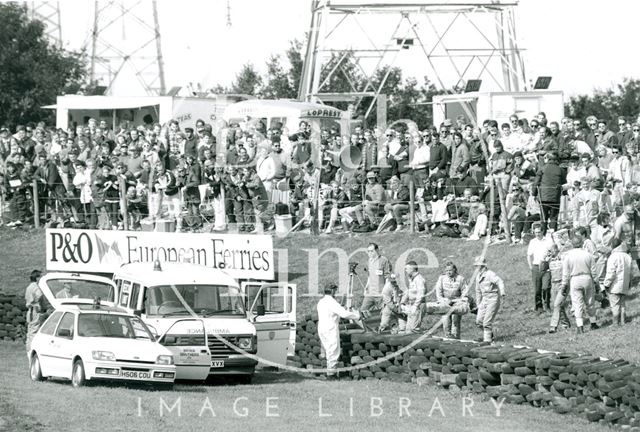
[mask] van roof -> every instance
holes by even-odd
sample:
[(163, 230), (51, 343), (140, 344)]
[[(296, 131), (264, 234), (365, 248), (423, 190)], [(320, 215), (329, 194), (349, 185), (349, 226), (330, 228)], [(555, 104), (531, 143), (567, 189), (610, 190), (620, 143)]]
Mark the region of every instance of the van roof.
[(296, 116), (300, 118), (332, 118), (339, 119), (348, 117), (348, 113), (332, 106), (316, 103), (295, 101), (284, 99), (273, 100), (253, 99), (235, 103), (225, 108), (225, 119), (237, 118), (247, 116), (256, 117), (254, 116), (263, 115), (271, 117), (278, 116)]
[(115, 277), (120, 278), (128, 278), (141, 281), (147, 286), (154, 286), (172, 284), (212, 284), (230, 286), (239, 288), (237, 281), (225, 272), (221, 270), (201, 265), (190, 263), (160, 262), (161, 270), (154, 270), (154, 262), (139, 262), (122, 265), (115, 273)]

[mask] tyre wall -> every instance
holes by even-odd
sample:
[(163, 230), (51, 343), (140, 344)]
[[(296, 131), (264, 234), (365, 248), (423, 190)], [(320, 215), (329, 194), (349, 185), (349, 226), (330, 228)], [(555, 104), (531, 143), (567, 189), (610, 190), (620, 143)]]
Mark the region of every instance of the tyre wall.
[[(621, 359), (613, 360), (601, 358), (586, 354), (547, 352), (528, 347), (496, 346), (473, 342), (433, 338), (420, 339), (422, 335), (383, 335), (363, 332), (345, 324), (342, 334), (342, 366), (353, 366), (348, 375), (353, 379), (379, 379), (436, 386), (478, 394), (485, 394), (492, 398), (503, 399), (508, 403), (547, 407), (559, 413), (573, 413), (594, 422), (621, 426), (623, 430), (640, 431), (640, 367)], [(320, 356), (320, 342), (317, 335), (316, 317), (308, 314), (298, 325), (296, 353), (289, 364), (311, 370), (325, 366)]]
[(25, 307), (24, 299), (14, 295), (8, 295), (0, 293), (0, 341), (16, 341), (25, 340), (26, 305)]

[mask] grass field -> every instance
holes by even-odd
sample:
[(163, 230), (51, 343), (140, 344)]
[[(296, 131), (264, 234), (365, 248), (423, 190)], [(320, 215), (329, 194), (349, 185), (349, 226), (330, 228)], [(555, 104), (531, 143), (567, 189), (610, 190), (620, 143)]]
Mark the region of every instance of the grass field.
[[(260, 373), (252, 386), (177, 386), (173, 393), (115, 387), (95, 387), (75, 391), (69, 384), (51, 383), (35, 384), (29, 380), (24, 348), (20, 344), (0, 343), (0, 364), (7, 366), (0, 373), (0, 430), (86, 430), (88, 425), (100, 425), (100, 430), (315, 430), (333, 427), (342, 430), (387, 430), (392, 429), (454, 431), (550, 430), (561, 428), (566, 431), (602, 431), (602, 426), (589, 424), (576, 417), (564, 417), (529, 407), (504, 405), (501, 417), (496, 418), (493, 402), (475, 399), (475, 417), (462, 417), (462, 395), (413, 385), (368, 381), (329, 383), (287, 374), (271, 372)], [(573, 331), (547, 335), (549, 315), (537, 315), (530, 311), (533, 302), (530, 280), (525, 257), (525, 246), (493, 245), (487, 251), (489, 266), (505, 279), (508, 297), (499, 314), (497, 333), (499, 343), (528, 345), (544, 349), (591, 353), (608, 357), (622, 357), (636, 362), (640, 360), (637, 310), (640, 302), (634, 297), (628, 305), (628, 314), (633, 321), (621, 329), (609, 326), (610, 313), (600, 310), (600, 321), (606, 327), (577, 337)], [(348, 253), (366, 247), (368, 241), (376, 241), (392, 262), (410, 248), (426, 248), (433, 254), (422, 272), (431, 288), (446, 259), (454, 259), (463, 275), (471, 278), (473, 257), (481, 253), (482, 243), (459, 240), (423, 238), (418, 236), (386, 234), (354, 237), (340, 236), (314, 238), (303, 235), (274, 240), (275, 248), (288, 250), (289, 279), (298, 285), (298, 315), (313, 311), (318, 298), (306, 294), (316, 291), (310, 285), (310, 250), (324, 251), (331, 248), (342, 248)], [(14, 231), (0, 228), (0, 291), (23, 295), (31, 269), (44, 267), (44, 233), (40, 231)], [(327, 253), (318, 260), (318, 279), (321, 284), (329, 280), (337, 281), (341, 272), (334, 256)], [(180, 397), (183, 416), (179, 417), (174, 413), (159, 417), (160, 397), (170, 406)], [(382, 417), (369, 417), (370, 397), (381, 397), (385, 408)], [(463, 338), (479, 337), (471, 315), (463, 318)], [(265, 417), (267, 397), (278, 397), (279, 418)], [(398, 399), (407, 396), (411, 401), (411, 417), (398, 418)], [(325, 411), (332, 413), (333, 417), (318, 417), (318, 397), (326, 397)], [(233, 400), (241, 397), (238, 410), (247, 407), (249, 417), (233, 415)], [(200, 418), (199, 413), (208, 396), (216, 416), (212, 418), (209, 410)], [(423, 265), (428, 260), (422, 252), (412, 252), (407, 256)], [(359, 273), (364, 279), (365, 253), (359, 253), (352, 258), (360, 262)], [(445, 413), (444, 419), (438, 410), (428, 416), (437, 396)], [(354, 417), (349, 414), (349, 400), (354, 397)], [(139, 400), (143, 415), (138, 417)], [(429, 317), (429, 323), (434, 323), (437, 317)]]
[[(622, 328), (611, 326), (611, 315), (609, 310), (599, 310), (598, 315), (602, 329), (577, 336), (573, 330), (561, 331), (552, 335), (547, 334), (550, 314), (539, 315), (531, 311), (533, 304), (533, 294), (529, 272), (526, 262), (526, 246), (500, 244), (489, 246), (486, 256), (490, 267), (504, 279), (508, 296), (501, 308), (496, 325), (498, 341), (506, 343), (529, 345), (534, 347), (561, 351), (586, 352), (607, 357), (620, 357), (640, 363), (640, 353), (637, 349), (640, 343), (640, 301), (637, 287), (633, 289), (627, 305), (628, 325)], [(318, 298), (306, 294), (317, 292), (315, 287), (309, 287), (309, 275), (316, 266), (313, 259), (309, 260), (317, 250), (320, 257), (317, 263), (318, 280), (321, 285), (328, 280), (338, 282), (340, 273), (346, 284), (348, 268), (339, 269), (334, 254), (321, 255), (323, 251), (333, 248), (342, 248), (348, 255), (360, 248), (366, 248), (368, 241), (375, 241), (380, 245), (382, 253), (390, 258), (392, 263), (403, 253), (412, 248), (420, 248), (428, 250), (433, 254), (428, 262), (424, 252), (417, 251), (408, 254), (408, 259), (414, 259), (420, 264), (430, 266), (421, 270), (431, 289), (447, 258), (453, 260), (458, 266), (460, 273), (470, 279), (473, 273), (472, 259), (483, 251), (484, 243), (454, 239), (425, 238), (403, 234), (363, 235), (352, 237), (344, 235), (312, 237), (300, 234), (283, 239), (274, 238), (274, 248), (287, 250), (289, 279), (298, 286), (298, 315), (313, 311)], [(40, 230), (23, 231), (0, 228), (0, 292), (23, 294), (28, 281), (28, 274), (34, 268), (44, 268), (45, 259), (44, 232)], [(475, 338), (479, 336), (471, 315), (463, 317), (462, 338)], [(359, 261), (358, 273), (365, 283), (366, 255), (364, 251), (353, 256), (352, 260)], [(356, 282), (356, 305), (362, 291)], [(434, 324), (439, 317), (430, 317), (427, 322)], [(429, 300), (436, 300), (433, 293)]]
[[(331, 383), (278, 372), (259, 372), (253, 385), (176, 385), (174, 391), (154, 391), (150, 389), (100, 385), (75, 390), (69, 383), (59, 382), (34, 383), (29, 378), (24, 346), (16, 343), (2, 343), (0, 347), (0, 364), (4, 365), (0, 378), (0, 431), (85, 431), (89, 430), (112, 431), (296, 431), (300, 432), (324, 430), (359, 431), (421, 430), (446, 432), (463, 431), (485, 432), (496, 431), (540, 431), (557, 430), (560, 426), (564, 432), (594, 432), (602, 430), (602, 426), (591, 424), (582, 419), (564, 416), (548, 411), (543, 412), (528, 406), (502, 405), (498, 417), (495, 403), (477, 396), (464, 400), (462, 394), (423, 386), (377, 381), (343, 381)], [(163, 416), (159, 416), (162, 402), (169, 408), (162, 408)], [(408, 407), (400, 416), (401, 404)], [(180, 411), (173, 405), (179, 400)], [(468, 408), (462, 416), (463, 404)]]

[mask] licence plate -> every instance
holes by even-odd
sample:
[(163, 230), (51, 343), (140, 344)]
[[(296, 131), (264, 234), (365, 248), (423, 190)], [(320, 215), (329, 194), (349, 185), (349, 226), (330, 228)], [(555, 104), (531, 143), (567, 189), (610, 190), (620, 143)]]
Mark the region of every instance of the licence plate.
[(224, 361), (222, 360), (212, 360), (211, 365), (211, 367), (216, 368), (223, 368), (224, 366)]
[(149, 379), (151, 378), (151, 374), (150, 372), (130, 371), (123, 371), (125, 370), (121, 371), (121, 375), (123, 378), (132, 379), (138, 379), (142, 380), (145, 379)]

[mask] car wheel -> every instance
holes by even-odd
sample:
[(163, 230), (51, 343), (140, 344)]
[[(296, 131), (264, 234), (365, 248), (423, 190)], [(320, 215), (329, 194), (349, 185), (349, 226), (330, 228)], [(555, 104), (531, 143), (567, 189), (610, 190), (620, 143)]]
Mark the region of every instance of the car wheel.
[(72, 377), (72, 385), (77, 388), (85, 385), (86, 383), (85, 373), (84, 366), (82, 360), (79, 359), (74, 362), (73, 366)]
[(30, 367), (30, 376), (33, 381), (44, 381), (45, 379), (42, 374), (41, 368), (38, 355), (34, 353), (31, 358)]

